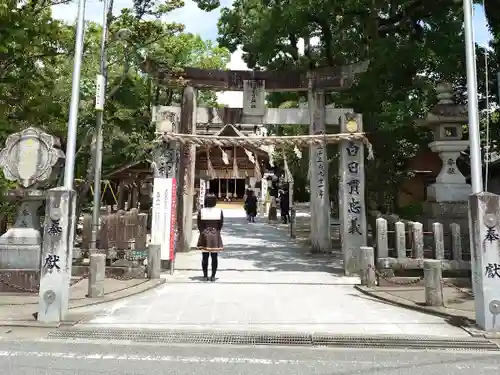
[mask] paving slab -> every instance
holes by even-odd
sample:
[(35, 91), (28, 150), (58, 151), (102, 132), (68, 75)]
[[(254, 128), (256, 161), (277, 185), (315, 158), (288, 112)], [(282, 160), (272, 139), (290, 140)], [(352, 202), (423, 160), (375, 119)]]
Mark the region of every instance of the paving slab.
[[(70, 311), (68, 321), (75, 322), (81, 320), (86, 317), (81, 311), (74, 313), (75, 309), (97, 305), (133, 296), (152, 289), (164, 283), (166, 279), (156, 280), (140, 279), (122, 280), (111, 278), (106, 278), (104, 285), (105, 293), (103, 297), (99, 298), (87, 298), (86, 296), (88, 289), (88, 279), (77, 279), (75, 284), (70, 288), (70, 303), (69, 307)], [(2, 293), (0, 296), (0, 326), (10, 325), (27, 326), (48, 326), (44, 323), (42, 324), (37, 322), (33, 315), (37, 311), (38, 305), (38, 295), (28, 294)]]
[(420, 285), (415, 286), (403, 285), (396, 286), (379, 286), (375, 287), (359, 286), (356, 288), (367, 295), (389, 303), (395, 304), (416, 310), (427, 312), (449, 318), (453, 319), (458, 322), (460, 320), (475, 323), (475, 313), (474, 298), (469, 288), (462, 288), (447, 286), (443, 286), (443, 294), (444, 306), (427, 306), (425, 303), (425, 287)]
[(468, 337), (468, 333), (459, 328), (448, 325), (442, 318), (421, 313), (383, 303), (354, 289), (352, 284), (359, 284), (359, 278), (344, 277), (342, 270), (342, 260), (337, 256), (308, 254), (308, 249), (299, 243), (291, 240), (283, 233), (260, 219), (255, 223), (246, 223), (243, 210), (223, 210), (226, 218), (223, 234), (226, 249), (220, 255), (218, 278), (215, 283), (201, 281), (201, 254), (196, 251), (177, 254), (175, 275), (164, 275), (166, 283), (160, 287), (143, 294), (112, 303), (93, 307), (93, 317), (76, 326), (82, 328), (89, 327), (139, 329), (189, 329), (206, 330), (327, 333), (340, 334), (388, 334), (449, 337)]

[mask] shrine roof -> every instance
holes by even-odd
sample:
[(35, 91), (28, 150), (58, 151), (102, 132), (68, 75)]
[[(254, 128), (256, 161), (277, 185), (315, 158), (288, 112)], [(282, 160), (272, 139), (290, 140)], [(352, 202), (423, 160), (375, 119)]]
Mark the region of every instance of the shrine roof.
[(152, 174), (151, 167), (152, 162), (148, 159), (142, 159), (144, 160), (135, 161), (118, 168), (106, 174), (103, 178), (108, 179), (118, 179), (130, 177), (135, 177), (139, 175), (143, 174), (147, 175)]
[(228, 70), (206, 69), (187, 67), (178, 72), (174, 72), (164, 65), (148, 57), (142, 64), (143, 70), (155, 77), (166, 86), (178, 86), (182, 84), (187, 84), (197, 88), (205, 88), (226, 91), (243, 91), (243, 81), (248, 80), (265, 81), (265, 90), (269, 92), (276, 91), (308, 91), (311, 82), (313, 89), (343, 90), (351, 87), (356, 77), (368, 69), (369, 61), (364, 61), (353, 64), (335, 67), (327, 67), (310, 70), (300, 69), (281, 71), (250, 71)]
[[(231, 124), (227, 124), (215, 134), (215, 136), (226, 137), (249, 137), (240, 132), (236, 127)], [(250, 145), (245, 145), (244, 148), (248, 149), (248, 150), (258, 154), (268, 156), (268, 151), (263, 148)], [(197, 154), (206, 152), (206, 148), (197, 147)], [(244, 147), (242, 146), (236, 146), (239, 147)]]

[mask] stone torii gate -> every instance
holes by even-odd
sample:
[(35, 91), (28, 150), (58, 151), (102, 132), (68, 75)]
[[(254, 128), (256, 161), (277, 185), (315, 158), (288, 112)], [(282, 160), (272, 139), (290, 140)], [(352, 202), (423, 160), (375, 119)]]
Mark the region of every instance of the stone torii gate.
[[(356, 75), (367, 70), (367, 62), (338, 68), (327, 68), (310, 71), (301, 70), (280, 72), (260, 71), (228, 71), (192, 68), (185, 68), (180, 74), (173, 74), (149, 59), (144, 64), (144, 69), (168, 86), (178, 86), (180, 81), (185, 85), (181, 107), (161, 107), (156, 109), (157, 132), (161, 140), (155, 152), (155, 177), (176, 178), (183, 187), (177, 197), (177, 222), (178, 236), (177, 251), (189, 251), (192, 234), (192, 214), (195, 176), (195, 146), (239, 146), (250, 144), (257, 146), (284, 145), (308, 146), (310, 151), (311, 229), (311, 244), (313, 252), (331, 252), (330, 217), (330, 206), (328, 192), (328, 165), (326, 149), (326, 143), (340, 143), (340, 213), (342, 248), (347, 276), (357, 271), (356, 260), (357, 249), (366, 244), (367, 231), (364, 198), (364, 150), (362, 143), (367, 142), (362, 133), (362, 118), (348, 109), (325, 107), (325, 91), (337, 91), (350, 87)], [(197, 127), (209, 124), (277, 125), (282, 124), (309, 124), (309, 136), (297, 137), (219, 137), (197, 134)], [(244, 91), (244, 108), (201, 108), (196, 106), (196, 89), (211, 89), (217, 91)], [(308, 108), (286, 109), (265, 108), (265, 91), (308, 91)], [(327, 125), (336, 126), (340, 134), (327, 134)]]

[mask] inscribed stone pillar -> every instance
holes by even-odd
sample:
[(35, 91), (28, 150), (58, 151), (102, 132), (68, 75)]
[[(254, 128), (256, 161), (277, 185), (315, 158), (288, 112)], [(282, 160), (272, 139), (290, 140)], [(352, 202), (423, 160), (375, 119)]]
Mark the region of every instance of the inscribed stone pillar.
[[(328, 177), (327, 149), (326, 144), (310, 145), (310, 165), (309, 180), (311, 196), (310, 198), (311, 214), (311, 242), (312, 252), (319, 252), (326, 253), (331, 251), (330, 219), (329, 200)], [(309, 91), (310, 135), (325, 134), (326, 130), (325, 123), (325, 95), (323, 91)]]
[[(183, 188), (178, 190), (182, 196), (178, 200), (178, 214), (177, 218), (179, 223), (179, 239), (178, 250), (185, 252), (189, 251), (191, 247), (193, 216), (193, 209), (195, 177), (195, 169), (196, 147), (194, 144), (181, 145), (181, 158), (179, 174), (179, 182)], [(190, 86), (184, 88), (181, 111), (180, 128), (180, 132), (186, 134), (196, 134), (196, 112), (197, 108), (196, 99), (196, 90)]]
[(63, 187), (48, 190), (47, 195), (41, 261), (41, 276), (39, 292), (38, 320), (44, 322), (59, 322), (65, 320), (68, 310), (70, 282), (71, 276), (73, 243), (74, 239), (75, 201), (76, 195), (74, 190), (69, 190)]
[[(340, 144), (340, 152), (339, 175), (340, 179), (339, 194), (339, 212), (341, 227), (341, 240), (344, 263), (344, 271), (347, 277), (358, 272), (359, 268), (357, 258), (358, 252), (361, 246), (366, 246), (367, 230), (367, 225), (365, 203), (364, 150), (362, 141), (342, 141)], [(341, 133), (355, 133), (362, 132), (362, 116), (354, 113), (341, 118)]]
[(500, 216), (500, 195), (484, 192), (469, 196), (469, 209), (471, 256), (471, 266), (476, 318), (477, 325), (486, 331), (495, 332), (500, 332)]
[(266, 205), (268, 190), (268, 182), (265, 175), (261, 180), (261, 198), (260, 196), (261, 204), (261, 210), (260, 214), (263, 216), (265, 216), (267, 212), (266, 211)]

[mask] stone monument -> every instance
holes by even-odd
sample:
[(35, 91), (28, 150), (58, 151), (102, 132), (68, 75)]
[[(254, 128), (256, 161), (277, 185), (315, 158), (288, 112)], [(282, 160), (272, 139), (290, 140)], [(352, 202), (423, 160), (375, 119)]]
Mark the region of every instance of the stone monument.
[(468, 140), (462, 140), (463, 134), (462, 127), (468, 123), (467, 107), (454, 103), (451, 83), (441, 83), (436, 87), (438, 102), (431, 110), (421, 125), (432, 128), (434, 141), (429, 144), (430, 149), (439, 155), (442, 161), (442, 168), (434, 183), (427, 188), (427, 201), (424, 206), (425, 215), (434, 222), (438, 221), (446, 225), (457, 223), (466, 229), (468, 225), (468, 197), (471, 192), (471, 186), (467, 184), (465, 178), (458, 168), (456, 162), (461, 153), (467, 149), (469, 145)]
[(10, 135), (7, 139), (5, 147), (0, 153), (0, 165), (7, 180), (14, 181), (17, 187), (7, 193), (9, 198), (19, 203), (16, 219), (14, 225), (0, 237), (0, 278), (20, 288), (7, 287), (4, 283), (0, 283), (0, 291), (22, 291), (22, 288), (32, 289), (37, 287), (39, 279), (42, 236), (40, 230), (40, 219), (38, 212), (44, 200), (44, 189), (54, 182), (62, 166), (65, 157), (60, 147), (60, 140), (36, 128), (30, 127), (20, 132)]

